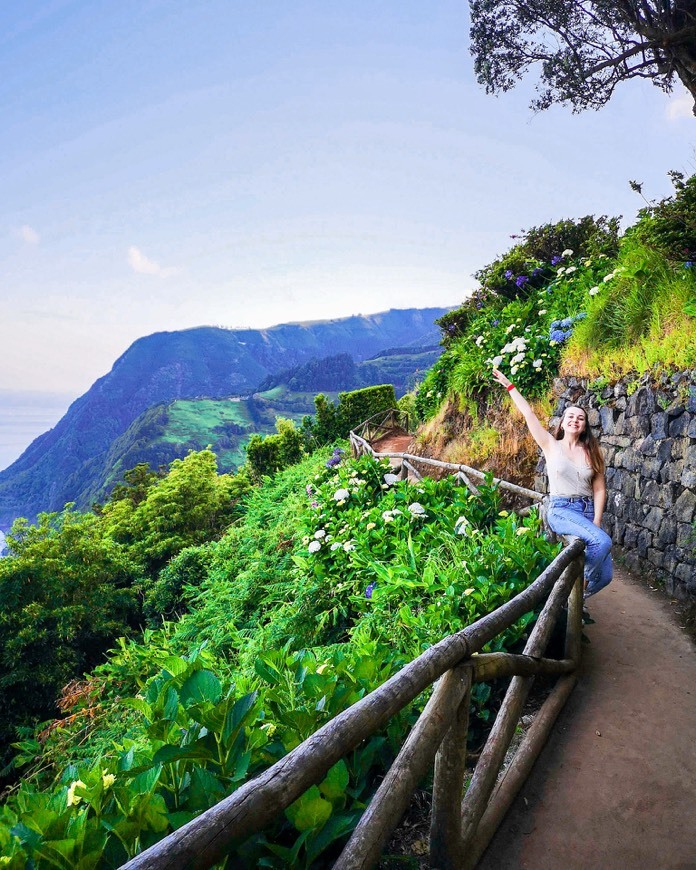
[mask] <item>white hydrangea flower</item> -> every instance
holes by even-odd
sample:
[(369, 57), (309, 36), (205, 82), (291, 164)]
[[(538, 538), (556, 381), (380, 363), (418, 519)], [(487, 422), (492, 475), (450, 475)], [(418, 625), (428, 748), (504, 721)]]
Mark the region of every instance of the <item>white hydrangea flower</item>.
[(459, 535), (467, 533), (470, 523), (465, 516), (460, 516), (457, 520), (454, 527), (454, 532)]
[(355, 550), (355, 543), (352, 541), (347, 541), (347, 542), (343, 544), (343, 549), (345, 552), (349, 552)]
[(314, 534), (314, 538), (318, 540), (323, 538), (326, 537), (326, 531), (323, 529), (318, 529)]
[(72, 782), (68, 790), (67, 797), (67, 806), (78, 805), (82, 800), (82, 796), (75, 793), (77, 788), (86, 788), (85, 783), (78, 779), (78, 780)]
[(333, 542), (330, 548), (331, 552), (335, 552), (336, 550), (341, 549), (342, 545), (340, 542)]
[(383, 478), (388, 487), (395, 484), (400, 480), (399, 476), (392, 473), (386, 473)]
[(480, 348), (483, 343), (485, 339), (483, 335), (479, 335), (475, 341), (476, 345)]
[(391, 511), (385, 511), (382, 513), (382, 517), (384, 521), (385, 522), (393, 522), (394, 518), (392, 515)]
[(409, 504), (408, 508), (409, 512), (414, 516), (425, 516), (426, 512), (422, 505), (417, 502)]
[(565, 258), (566, 257), (574, 256), (573, 255), (573, 250), (569, 249), (567, 249), (563, 251), (561, 256)]
[(517, 372), (518, 368), (518, 366), (517, 365), (513, 365), (510, 370), (513, 375)]
[(566, 275), (569, 275), (577, 271), (577, 267), (573, 266), (569, 266), (565, 271)]
[(311, 554), (318, 552), (321, 548), (321, 541), (315, 540), (309, 544), (308, 548), (308, 552)]
[(343, 488), (339, 488), (333, 495), (333, 499), (338, 502), (344, 501), (349, 498), (350, 494), (348, 489)]
[(545, 309), (540, 309), (538, 313), (541, 317), (541, 315), (545, 315), (547, 312), (547, 310)]
[(594, 296), (598, 294), (600, 290), (599, 286), (596, 285), (589, 290), (589, 294), (590, 296)]
[(506, 330), (506, 334), (509, 334), (515, 327), (514, 323), (513, 325), (512, 323)]
[(608, 273), (603, 279), (603, 283), (607, 283), (610, 281), (615, 277), (615, 273), (613, 272)]
[(377, 525), (373, 522), (371, 522), (367, 524), (366, 529), (369, 531), (375, 528), (376, 526)]
[(559, 276), (563, 276), (561, 275), (565, 274), (565, 267), (560, 267), (557, 272), (558, 277)]
[(543, 364), (541, 359), (537, 359), (532, 362), (532, 366), (536, 369), (540, 369)]
[(493, 367), (497, 368), (502, 364), (503, 358), (501, 355), (495, 357), (492, 361)]
[(512, 357), (510, 363), (515, 364), (519, 363), (523, 361), (525, 357), (525, 352), (521, 352)]

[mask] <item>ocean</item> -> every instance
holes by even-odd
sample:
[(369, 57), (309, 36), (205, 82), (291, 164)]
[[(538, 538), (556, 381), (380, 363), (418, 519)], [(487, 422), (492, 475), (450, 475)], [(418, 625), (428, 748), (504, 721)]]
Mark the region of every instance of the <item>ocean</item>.
[(35, 438), (52, 428), (65, 413), (75, 396), (61, 393), (4, 390), (0, 388), (0, 470), (5, 469), (17, 459)]

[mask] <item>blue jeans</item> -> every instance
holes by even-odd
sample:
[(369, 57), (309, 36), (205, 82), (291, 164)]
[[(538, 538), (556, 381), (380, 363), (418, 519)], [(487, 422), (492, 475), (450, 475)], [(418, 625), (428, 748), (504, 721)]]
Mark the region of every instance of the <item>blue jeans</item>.
[(558, 534), (575, 536), (585, 541), (585, 578), (586, 582), (585, 597), (589, 597), (607, 586), (612, 580), (613, 570), (610, 552), (612, 542), (610, 536), (592, 522), (594, 515), (593, 498), (577, 497), (550, 496), (547, 521), (550, 528)]

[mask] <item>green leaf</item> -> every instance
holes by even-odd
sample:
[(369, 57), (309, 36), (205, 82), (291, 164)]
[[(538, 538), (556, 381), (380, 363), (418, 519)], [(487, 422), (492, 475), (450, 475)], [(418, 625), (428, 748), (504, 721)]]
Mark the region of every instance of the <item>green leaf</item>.
[(257, 692), (252, 692), (238, 699), (227, 713), (222, 733), (222, 740), (226, 745), (229, 741), (231, 736), (235, 735), (236, 731), (256, 702), (257, 696)]
[(212, 806), (221, 800), (225, 793), (225, 790), (217, 778), (205, 768), (195, 767), (191, 773), (191, 782), (189, 792), (188, 806), (192, 809), (202, 811)]
[(329, 771), (323, 782), (319, 784), (319, 789), (322, 794), (330, 800), (335, 800), (344, 796), (349, 782), (349, 773), (345, 761), (341, 758)]
[(165, 658), (162, 662), (162, 667), (173, 676), (178, 676), (187, 670), (189, 663), (184, 659), (173, 655)]
[(153, 764), (166, 764), (180, 760), (211, 760), (213, 756), (210, 750), (201, 745), (195, 743), (182, 746), (178, 746), (170, 744), (161, 747), (155, 754), (152, 761)]
[(286, 815), (297, 830), (302, 832), (322, 827), (330, 817), (332, 812), (332, 806), (330, 802), (321, 797), (320, 791), (316, 786), (312, 786), (305, 794), (287, 808)]
[(200, 670), (195, 672), (186, 680), (181, 689), (180, 694), (181, 703), (186, 707), (191, 703), (197, 703), (208, 701), (214, 704), (219, 700), (222, 693), (220, 681), (216, 675), (208, 670)]

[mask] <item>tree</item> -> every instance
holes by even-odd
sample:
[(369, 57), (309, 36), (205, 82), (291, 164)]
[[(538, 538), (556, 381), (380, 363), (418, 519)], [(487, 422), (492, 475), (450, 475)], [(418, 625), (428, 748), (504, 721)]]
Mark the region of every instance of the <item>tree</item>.
[(470, 0), (472, 52), (478, 81), (491, 93), (510, 90), (533, 67), (540, 67), (540, 80), (537, 86), (538, 97), (530, 104), (535, 111), (545, 109), (555, 103), (570, 104), (574, 112), (606, 105), (619, 82), (635, 78), (645, 78), (669, 93), (677, 76), (696, 100), (696, 0), (532, 0)]

